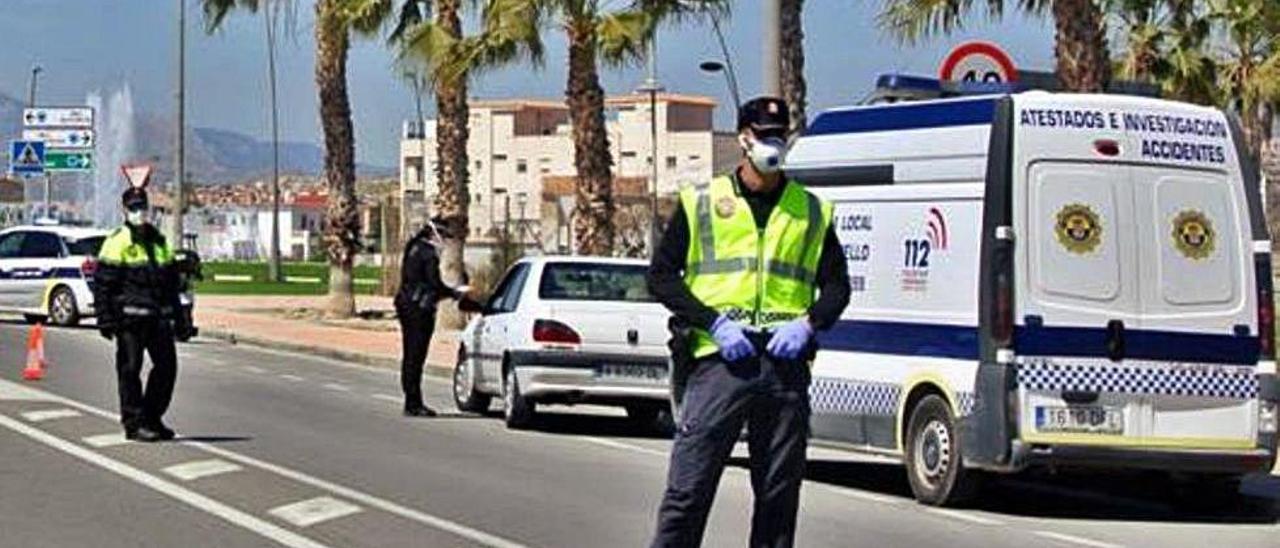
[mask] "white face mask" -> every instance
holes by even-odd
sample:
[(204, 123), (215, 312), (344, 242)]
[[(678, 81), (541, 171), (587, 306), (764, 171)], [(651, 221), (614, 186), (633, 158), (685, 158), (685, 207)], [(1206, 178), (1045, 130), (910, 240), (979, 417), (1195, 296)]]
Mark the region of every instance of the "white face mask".
[(147, 210), (130, 210), (126, 212), (126, 222), (132, 225), (140, 226), (148, 222)]
[(745, 136), (740, 136), (740, 144), (748, 156), (752, 164), (761, 174), (772, 174), (780, 171), (785, 152), (786, 144), (783, 139), (776, 137), (766, 137), (761, 139)]

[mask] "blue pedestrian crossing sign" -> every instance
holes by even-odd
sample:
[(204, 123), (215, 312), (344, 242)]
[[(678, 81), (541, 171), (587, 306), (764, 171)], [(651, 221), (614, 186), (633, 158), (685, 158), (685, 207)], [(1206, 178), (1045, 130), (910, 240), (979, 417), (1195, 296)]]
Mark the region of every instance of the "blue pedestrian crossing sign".
[(10, 155), (10, 172), (15, 175), (42, 175), (45, 170), (45, 143), (41, 141), (20, 140), (11, 142)]

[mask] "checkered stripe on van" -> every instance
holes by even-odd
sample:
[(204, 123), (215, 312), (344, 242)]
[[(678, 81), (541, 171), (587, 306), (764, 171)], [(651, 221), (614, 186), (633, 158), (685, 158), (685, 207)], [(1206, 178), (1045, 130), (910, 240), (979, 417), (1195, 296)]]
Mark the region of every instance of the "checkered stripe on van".
[(882, 415), (891, 416), (896, 414), (901, 394), (901, 386), (889, 383), (872, 383), (820, 377), (813, 379), (809, 390), (812, 409), (817, 413)]
[(1051, 363), (1041, 360), (1033, 360), (1018, 366), (1018, 384), (1030, 390), (1045, 391), (1074, 391), (1239, 399), (1251, 399), (1257, 396), (1259, 387), (1254, 368), (1233, 366), (1163, 366), (1159, 365), (1125, 366), (1104, 365), (1095, 363), (1075, 365)]
[(972, 392), (958, 392), (956, 395), (958, 406), (958, 411), (961, 416), (971, 415), (976, 404), (976, 395)]

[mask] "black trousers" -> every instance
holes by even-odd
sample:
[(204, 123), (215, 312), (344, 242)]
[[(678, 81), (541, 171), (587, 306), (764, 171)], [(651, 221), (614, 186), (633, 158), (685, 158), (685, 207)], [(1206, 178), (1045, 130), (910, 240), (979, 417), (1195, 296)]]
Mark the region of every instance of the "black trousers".
[(791, 547), (793, 543), (809, 433), (810, 407), (808, 393), (810, 374), (807, 362), (780, 362), (764, 356), (729, 365), (716, 356), (698, 361), (688, 379), (683, 401), (683, 412), (670, 457), (668, 484), (660, 507), (653, 547), (699, 547), (724, 466), (742, 432), (743, 424), (747, 424), (751, 483), (755, 498), (749, 546), (756, 547)]
[[(121, 422), (127, 431), (159, 422), (170, 404), (176, 380), (177, 362), (174, 335), (169, 321), (158, 319), (140, 319), (124, 322), (116, 333), (116, 364), (120, 404)], [(150, 356), (152, 367), (146, 381), (145, 390), (141, 378), (144, 359), (144, 353)]]
[(435, 314), (414, 310), (398, 310), (397, 314), (402, 336), (401, 382), (404, 395), (406, 408), (424, 405), (421, 387), (423, 368), (428, 352), (435, 325)]

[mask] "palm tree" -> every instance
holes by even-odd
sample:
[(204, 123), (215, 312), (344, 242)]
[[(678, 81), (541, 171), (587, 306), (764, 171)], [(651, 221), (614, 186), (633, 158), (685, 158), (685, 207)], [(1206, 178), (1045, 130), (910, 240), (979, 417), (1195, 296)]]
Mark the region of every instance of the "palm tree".
[[(320, 117), (324, 138), (324, 174), (329, 196), (324, 230), (330, 267), (328, 314), (337, 317), (351, 317), (355, 311), (352, 270), (355, 256), (360, 243), (358, 205), (355, 188), (354, 131), (347, 85), (347, 58), (353, 36), (376, 36), (397, 11), (403, 16), (415, 11), (405, 8), (395, 10), (396, 0), (314, 0), (316, 58), (314, 75), (319, 97)], [(238, 8), (255, 12), (265, 0), (201, 0), (209, 30), (217, 29), (231, 10)], [(401, 23), (393, 37), (408, 25)], [(397, 0), (404, 3), (417, 3), (410, 0)]]
[(804, 73), (804, 58), (802, 13), (804, 0), (781, 0), (781, 41), (780, 48), (782, 91), (790, 111), (791, 133), (796, 134), (805, 127), (806, 117), (807, 88)]
[(1208, 105), (1218, 104), (1220, 89), (1216, 84), (1217, 63), (1206, 47), (1211, 34), (1211, 22), (1205, 4), (1196, 0), (1112, 0), (1109, 7), (1121, 30), (1124, 50), (1117, 65), (1117, 71), (1123, 78), (1160, 85), (1164, 97)]
[[(1055, 51), (1058, 78), (1065, 89), (1080, 92), (1099, 92), (1105, 89), (1111, 78), (1111, 69), (1103, 10), (1095, 0), (1017, 0), (1017, 7), (1029, 13), (1043, 16), (1047, 11), (1052, 15), (1056, 28)], [(888, 0), (880, 16), (880, 25), (905, 42), (914, 43), (927, 36), (950, 33), (963, 25), (965, 16), (974, 9), (975, 0)], [(1005, 0), (985, 0), (986, 14), (992, 18), (1002, 17), (1006, 4)]]
[[(522, 10), (536, 9), (537, 5), (491, 3), (485, 6), (483, 17), (485, 32), (471, 36), (463, 36), (460, 13), (461, 0), (436, 0), (420, 4), (418, 13), (400, 19), (404, 23), (419, 21), (404, 29), (399, 54), (402, 62), (412, 66), (435, 95), (437, 107), (436, 143), (439, 166), (437, 172), (438, 190), (433, 206), (436, 215), (443, 218), (452, 235), (445, 240), (441, 255), (443, 276), (449, 283), (462, 283), (465, 277), (463, 252), (469, 231), (468, 216), (470, 201), (467, 144), (469, 134), (468, 79), (477, 72), (514, 61), (526, 53), (535, 64), (541, 63), (541, 46), (538, 40), (537, 13)], [(434, 10), (434, 19), (428, 22), (425, 15)]]

